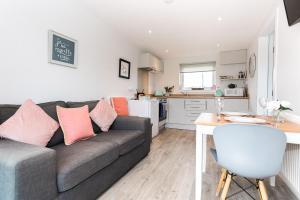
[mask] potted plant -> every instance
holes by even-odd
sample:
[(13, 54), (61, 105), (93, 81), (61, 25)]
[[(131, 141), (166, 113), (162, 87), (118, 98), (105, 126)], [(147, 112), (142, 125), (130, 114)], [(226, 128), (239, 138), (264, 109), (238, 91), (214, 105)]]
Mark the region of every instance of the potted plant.
[(166, 92), (166, 96), (169, 96), (170, 94), (170, 92), (171, 94), (174, 88), (174, 86), (168, 87), (169, 86), (165, 86), (164, 88)]
[(288, 111), (292, 111), (291, 107), (290, 109), (291, 103), (287, 101), (270, 101), (266, 103), (266, 106), (267, 110), (272, 111), (273, 113), (273, 118), (276, 123), (279, 123), (284, 121), (280, 118), (280, 114), (285, 111), (290, 110)]

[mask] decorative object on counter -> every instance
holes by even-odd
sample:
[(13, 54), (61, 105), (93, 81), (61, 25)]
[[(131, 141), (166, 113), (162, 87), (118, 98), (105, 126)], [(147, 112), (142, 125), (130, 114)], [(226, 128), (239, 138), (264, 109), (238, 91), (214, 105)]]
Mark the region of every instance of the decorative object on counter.
[(218, 121), (221, 120), (221, 114), (224, 107), (224, 98), (222, 97), (217, 97), (216, 99), (215, 97), (215, 102), (217, 110), (217, 113)]
[(249, 64), (248, 69), (250, 77), (253, 78), (255, 74), (256, 68), (256, 55), (254, 53), (250, 56), (249, 60)]
[(230, 83), (228, 86), (228, 88), (233, 89), (237, 87), (237, 84)]
[(136, 94), (135, 95), (137, 100), (140, 100), (138, 99), (142, 96), (145, 96), (144, 89), (141, 91), (136, 90)]
[(119, 61), (119, 77), (121, 78), (130, 79), (130, 69), (131, 63), (128, 61), (120, 58)]
[(160, 90), (156, 90), (154, 94), (154, 96), (155, 96), (159, 97), (165, 95), (162, 93), (164, 92)]
[(49, 30), (48, 35), (48, 59), (49, 63), (66, 66), (74, 68), (78, 67), (77, 66), (77, 59), (78, 45), (78, 41), (66, 36), (51, 30)]
[(173, 92), (174, 86), (170, 86), (172, 87), (165, 86), (164, 88), (166, 92), (166, 96), (167, 96), (171, 95), (169, 94)]
[(220, 97), (223, 96), (223, 93), (221, 89), (219, 87), (217, 90), (216, 88), (215, 95), (216, 97)]
[(240, 71), (238, 77), (240, 79), (245, 79), (246, 77), (246, 72)]

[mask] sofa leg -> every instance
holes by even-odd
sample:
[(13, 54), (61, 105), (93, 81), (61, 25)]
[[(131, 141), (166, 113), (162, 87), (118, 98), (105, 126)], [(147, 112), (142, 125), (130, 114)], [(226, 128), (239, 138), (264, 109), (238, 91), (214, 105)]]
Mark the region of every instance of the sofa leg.
[(228, 172), (226, 169), (222, 168), (221, 172), (221, 176), (219, 182), (217, 186), (216, 192), (216, 196), (219, 196), (220, 192), (223, 188), (224, 187)]
[(223, 191), (222, 192), (220, 200), (221, 198), (221, 200), (225, 200), (229, 189), (230, 184), (232, 179), (232, 175), (230, 174), (228, 174), (226, 180)]
[(259, 180), (258, 183), (258, 189), (259, 195), (261, 199), (262, 200), (268, 200), (268, 197), (266, 189), (263, 181), (261, 180)]

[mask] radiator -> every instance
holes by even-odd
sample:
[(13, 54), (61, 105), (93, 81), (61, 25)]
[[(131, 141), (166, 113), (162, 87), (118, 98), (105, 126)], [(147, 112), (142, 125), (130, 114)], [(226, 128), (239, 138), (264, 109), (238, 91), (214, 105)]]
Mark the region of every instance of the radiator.
[(288, 144), (286, 150), (283, 162), (283, 164), (281, 172), (281, 176), (282, 178), (299, 199), (300, 199), (300, 145), (296, 144)]

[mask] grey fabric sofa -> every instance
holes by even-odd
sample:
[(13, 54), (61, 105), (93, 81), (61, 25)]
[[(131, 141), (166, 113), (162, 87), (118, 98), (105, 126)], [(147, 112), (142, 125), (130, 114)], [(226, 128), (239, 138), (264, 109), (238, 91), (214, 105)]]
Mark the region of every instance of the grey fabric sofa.
[[(5, 139), (0, 139), (0, 200), (49, 200), (55, 199), (62, 200), (84, 200), (95, 199), (106, 190), (129, 170), (149, 153), (151, 140), (151, 126), (150, 119), (146, 118), (132, 117), (117, 117), (108, 133), (101, 133), (100, 129), (97, 125), (93, 123), (94, 132), (98, 135), (90, 139), (78, 142), (69, 146), (65, 146), (63, 136), (62, 129), (58, 129), (46, 147), (41, 147), (9, 140)], [(58, 121), (56, 113), (56, 105), (67, 107), (78, 107), (84, 105), (88, 105), (91, 111), (96, 105), (98, 101), (78, 102), (68, 102), (58, 101), (39, 104), (43, 110), (53, 118)], [(0, 105), (0, 124), (14, 114), (20, 105)]]

